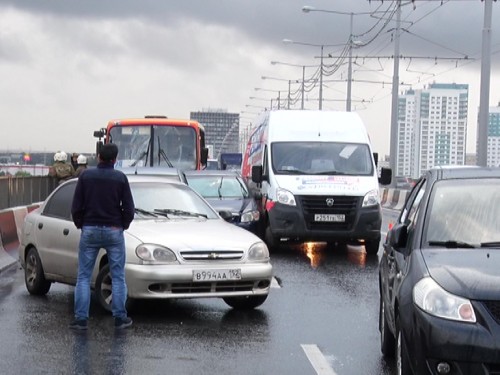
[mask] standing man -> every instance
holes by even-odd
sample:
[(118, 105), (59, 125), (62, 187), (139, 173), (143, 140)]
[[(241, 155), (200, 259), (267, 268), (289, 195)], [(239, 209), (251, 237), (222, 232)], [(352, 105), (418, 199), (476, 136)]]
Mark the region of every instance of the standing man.
[(63, 151), (58, 151), (54, 156), (54, 164), (50, 167), (48, 172), (49, 176), (57, 178), (59, 185), (66, 181), (72, 178), (75, 171), (71, 164), (67, 164), (67, 154)]
[(123, 231), (128, 228), (134, 216), (134, 203), (127, 177), (120, 171), (113, 169), (119, 149), (115, 144), (106, 144), (100, 147), (98, 167), (89, 169), (79, 177), (75, 191), (72, 206), (72, 215), (75, 226), (81, 230), (78, 261), (78, 273), (75, 293), (74, 308), (75, 320), (70, 324), (70, 328), (82, 330), (87, 329), (87, 322), (89, 317), (90, 297), (90, 282), (93, 270), (98, 253), (101, 248), (106, 249), (112, 280), (112, 311), (115, 322), (115, 328), (119, 329), (126, 328), (132, 325), (132, 319), (128, 317), (125, 305), (127, 297), (127, 288), (125, 280), (125, 245)]
[(79, 155), (77, 159), (77, 165), (78, 165), (73, 175), (73, 177), (77, 178), (78, 177), (87, 169), (87, 157), (83, 155)]

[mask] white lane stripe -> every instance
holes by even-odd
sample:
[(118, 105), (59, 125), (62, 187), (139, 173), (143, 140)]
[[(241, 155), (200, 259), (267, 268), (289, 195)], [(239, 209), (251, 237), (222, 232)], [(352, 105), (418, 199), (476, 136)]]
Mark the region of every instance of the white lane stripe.
[(321, 352), (317, 346), (309, 344), (308, 345), (302, 344), (301, 346), (312, 365), (318, 375), (336, 375), (336, 373), (329, 365), (326, 359)]

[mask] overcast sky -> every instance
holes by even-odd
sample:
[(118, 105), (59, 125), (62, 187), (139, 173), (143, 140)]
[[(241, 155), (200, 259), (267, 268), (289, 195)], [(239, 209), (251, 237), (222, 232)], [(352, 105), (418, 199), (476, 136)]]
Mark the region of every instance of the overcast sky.
[[(338, 62), (349, 36), (350, 13), (353, 13), (353, 33), (357, 44), (366, 44), (353, 50), (352, 108), (360, 114), (366, 124), (376, 152), (387, 155), (390, 145), (391, 89), (394, 47), (393, 34), (395, 25), (394, 1), (342, 0), (163, 0), (0, 0), (0, 88), (1, 150), (91, 152), (95, 150), (93, 131), (105, 126), (110, 119), (158, 114), (188, 119), (191, 111), (221, 108), (241, 115), (242, 126), (248, 124), (259, 111), (281, 92), (281, 97), (288, 95), (288, 80), (302, 80), (302, 66), (306, 65), (306, 79), (313, 76), (320, 62), (320, 45), (324, 45), (325, 64), (323, 109), (345, 110), (347, 59)], [(481, 49), (484, 15), (484, 2), (477, 0), (420, 0), (403, 6), (400, 71), (401, 91), (410, 88), (419, 89), (432, 82), (469, 84), (468, 152), (474, 152), (480, 91)], [(494, 1), (491, 40), (491, 76), (490, 105), (498, 105), (500, 97), (500, 3)], [(318, 109), (318, 86), (307, 93), (305, 108)], [(336, 12), (302, 12), (303, 5)], [(316, 45), (286, 44), (283, 39)], [(271, 65), (271, 60), (300, 66)], [(299, 84), (292, 84), (291, 91), (298, 90)]]

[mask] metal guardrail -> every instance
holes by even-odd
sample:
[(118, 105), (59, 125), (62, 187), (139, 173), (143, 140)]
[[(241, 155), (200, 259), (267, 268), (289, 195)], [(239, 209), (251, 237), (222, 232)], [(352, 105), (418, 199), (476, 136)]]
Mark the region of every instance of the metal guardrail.
[(54, 177), (46, 176), (28, 176), (24, 177), (4, 176), (0, 176), (0, 210), (13, 207), (28, 205), (45, 200), (57, 185), (57, 181)]

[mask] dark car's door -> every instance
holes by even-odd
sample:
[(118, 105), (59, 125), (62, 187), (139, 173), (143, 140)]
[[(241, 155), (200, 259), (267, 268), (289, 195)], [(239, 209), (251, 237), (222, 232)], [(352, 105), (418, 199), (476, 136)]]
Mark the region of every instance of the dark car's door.
[[(386, 243), (384, 245), (384, 250), (380, 264), (380, 268), (382, 295), (388, 316), (388, 321), (394, 328), (395, 318), (395, 313), (394, 308), (397, 292), (403, 279), (407, 272), (408, 261), (411, 254), (413, 240), (416, 234), (417, 220), (418, 214), (421, 207), (427, 184), (425, 179), (422, 179), (413, 189), (402, 210), (397, 222), (393, 228), (388, 234)], [(397, 230), (405, 232), (402, 237), (406, 237), (398, 251), (391, 243), (390, 238), (395, 235)]]
[(38, 217), (38, 221), (35, 225), (37, 247), (41, 258), (45, 273), (50, 275), (59, 280), (61, 278), (67, 282), (72, 283), (76, 280), (78, 252), (78, 247), (80, 236), (80, 231), (75, 226), (71, 217), (71, 208), (76, 182), (76, 181), (65, 184), (58, 189), (48, 200), (41, 215)]

